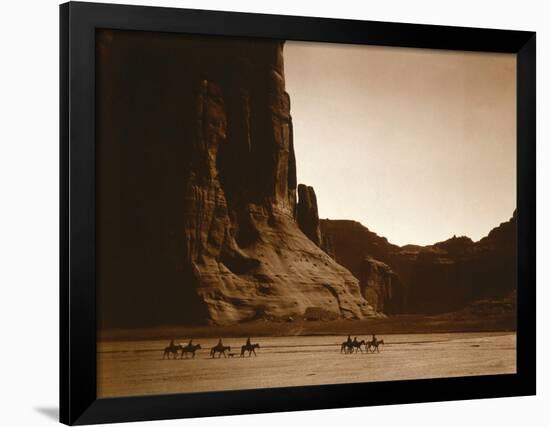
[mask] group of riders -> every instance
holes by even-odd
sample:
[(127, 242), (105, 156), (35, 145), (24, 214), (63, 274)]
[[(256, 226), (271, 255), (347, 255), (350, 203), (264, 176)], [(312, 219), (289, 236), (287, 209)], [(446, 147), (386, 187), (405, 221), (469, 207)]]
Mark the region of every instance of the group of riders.
[(370, 351), (375, 352), (379, 352), (380, 345), (384, 344), (384, 340), (378, 340), (375, 334), (372, 334), (372, 337), (370, 341), (360, 340), (356, 337), (352, 340), (350, 335), (348, 335), (347, 340), (341, 344), (341, 353), (349, 354), (356, 353), (360, 351), (363, 352), (362, 346), (364, 345), (367, 353)]
[[(341, 344), (341, 353), (350, 354), (359, 352), (363, 352), (362, 346), (364, 346), (367, 353), (370, 351), (375, 352), (380, 352), (379, 347), (384, 344), (384, 340), (378, 340), (375, 334), (372, 334), (372, 338), (370, 341), (360, 340), (356, 337), (352, 340), (349, 334), (346, 341)], [(197, 350), (201, 349), (201, 344), (194, 344), (192, 339), (186, 344), (175, 345), (173, 338), (169, 345), (164, 349), (163, 358), (170, 358), (171, 354), (175, 360), (181, 351), (180, 358), (188, 358), (191, 353), (193, 359)], [(218, 342), (210, 351), (210, 357), (215, 358), (217, 354), (219, 359), (223, 354), (224, 358), (233, 357), (237, 354), (231, 352), (231, 346), (225, 346), (220, 338)], [(248, 337), (245, 344), (241, 348), (240, 357), (244, 357), (248, 351), (249, 358), (252, 354), (257, 355), (255, 350), (261, 348), (258, 343), (252, 343), (250, 337)]]
[[(164, 349), (163, 358), (169, 358), (171, 354), (175, 360), (177, 357), (179, 352), (181, 351), (180, 358), (188, 358), (190, 353), (194, 359), (197, 350), (201, 349), (201, 344), (193, 344), (193, 338), (186, 344), (182, 344), (176, 345), (173, 339), (171, 339), (170, 344)], [(218, 342), (210, 351), (210, 355), (213, 359), (217, 354), (219, 359), (222, 355), (225, 357), (234, 357), (236, 354), (231, 352), (231, 347), (223, 345), (221, 337)], [(247, 352), (249, 357), (253, 354), (257, 356), (256, 351), (255, 350), (260, 348), (259, 343), (252, 344), (250, 337), (248, 337), (245, 345), (241, 346), (240, 357), (244, 357)]]

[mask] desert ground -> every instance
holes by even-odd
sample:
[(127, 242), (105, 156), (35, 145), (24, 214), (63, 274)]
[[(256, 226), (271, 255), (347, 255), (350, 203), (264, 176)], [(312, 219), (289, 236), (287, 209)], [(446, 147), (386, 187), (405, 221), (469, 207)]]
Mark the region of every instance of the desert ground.
[[(105, 397), (178, 393), (345, 383), (498, 374), (516, 372), (516, 334), (512, 332), (482, 332), (456, 333), (438, 333), (390, 334), (376, 336), (385, 342), (378, 353), (341, 354), (340, 346), (346, 337), (338, 335), (253, 337), (252, 342), (258, 342), (261, 347), (255, 356), (241, 358), (238, 353), (247, 338), (239, 337), (224, 338), (223, 344), (231, 346), (234, 357), (211, 359), (209, 349), (217, 343), (217, 338), (194, 338), (193, 342), (202, 346), (194, 359), (162, 360), (163, 350), (168, 343), (165, 339), (154, 340), (100, 341), (98, 345), (98, 396)], [(186, 343), (190, 337), (182, 337), (175, 342)]]

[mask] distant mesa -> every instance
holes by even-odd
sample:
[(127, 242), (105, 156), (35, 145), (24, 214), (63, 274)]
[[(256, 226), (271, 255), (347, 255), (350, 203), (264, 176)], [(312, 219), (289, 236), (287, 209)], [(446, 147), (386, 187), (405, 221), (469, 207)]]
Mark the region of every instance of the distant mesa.
[(476, 242), (467, 237), (455, 237), (428, 246), (408, 245), (401, 247), (394, 245), (357, 222), (345, 220), (321, 220), (322, 235), (330, 237), (336, 261), (350, 270), (360, 281), (362, 293), (370, 302), (376, 310), (389, 314), (439, 314), (459, 309), (480, 300), (496, 300), (515, 295), (517, 271), (517, 219), (515, 211), (512, 218), (490, 231), (487, 236)]

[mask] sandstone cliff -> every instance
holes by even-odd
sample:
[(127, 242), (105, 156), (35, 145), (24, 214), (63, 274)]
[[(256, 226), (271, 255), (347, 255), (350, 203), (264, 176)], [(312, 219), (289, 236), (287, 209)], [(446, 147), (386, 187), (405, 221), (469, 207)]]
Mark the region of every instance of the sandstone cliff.
[[(284, 88), (283, 42), (267, 40), (245, 40), (107, 31), (100, 34), (98, 45), (98, 89), (107, 96), (99, 98), (98, 112), (99, 206), (107, 206), (98, 212), (98, 298), (104, 310), (100, 321), (108, 326), (195, 322), (207, 322), (221, 324), (264, 318), (303, 316), (308, 309), (319, 307), (337, 317), (357, 319), (377, 314), (361, 294), (358, 280), (322, 250), (319, 225), (311, 221), (317, 217), (315, 195), (312, 189), (300, 186), (300, 204), (297, 208), (296, 192), (297, 188), (290, 99)], [(304, 226), (309, 238), (298, 227), (297, 220)]]
[(332, 238), (336, 260), (350, 270), (360, 280), (363, 293), (373, 304), (375, 308), (388, 314), (403, 313), (431, 314), (452, 311), (478, 300), (499, 299), (506, 297), (516, 289), (517, 266), (516, 255), (517, 242), (516, 237), (517, 221), (515, 212), (510, 220), (501, 224), (477, 243), (466, 237), (456, 237), (428, 246), (407, 245), (402, 247), (395, 246), (355, 221), (321, 220), (322, 233)]
[(368, 256), (360, 262), (360, 276), (359, 276), (362, 294), (373, 306), (378, 311), (387, 314), (391, 314), (402, 313), (406, 307), (406, 299), (407, 293), (399, 277), (388, 265), (369, 256)]
[(301, 183), (298, 188), (297, 220), (299, 227), (308, 238), (318, 246), (322, 247), (323, 240), (321, 235), (320, 224), (316, 194), (313, 187), (307, 186)]
[(389, 261), (389, 256), (392, 252), (400, 250), (399, 246), (389, 243), (385, 237), (379, 236), (357, 221), (347, 220), (340, 220), (324, 219), (320, 221), (321, 227), (321, 232), (325, 240), (330, 240), (333, 254), (336, 261), (351, 271), (357, 279), (361, 277), (361, 264), (366, 257), (370, 257), (386, 263)]

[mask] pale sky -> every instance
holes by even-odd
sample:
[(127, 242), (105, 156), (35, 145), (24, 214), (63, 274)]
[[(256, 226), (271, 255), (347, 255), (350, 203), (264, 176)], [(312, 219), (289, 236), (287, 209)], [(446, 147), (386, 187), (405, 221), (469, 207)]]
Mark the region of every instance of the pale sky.
[(430, 244), (457, 235), (466, 235), (477, 241), (500, 223), (510, 218), (516, 205), (516, 56), (509, 54), (475, 53), (287, 41), (285, 45), (285, 65), (286, 87), (291, 99), (298, 181), (316, 188), (320, 218), (356, 220), (396, 244)]

